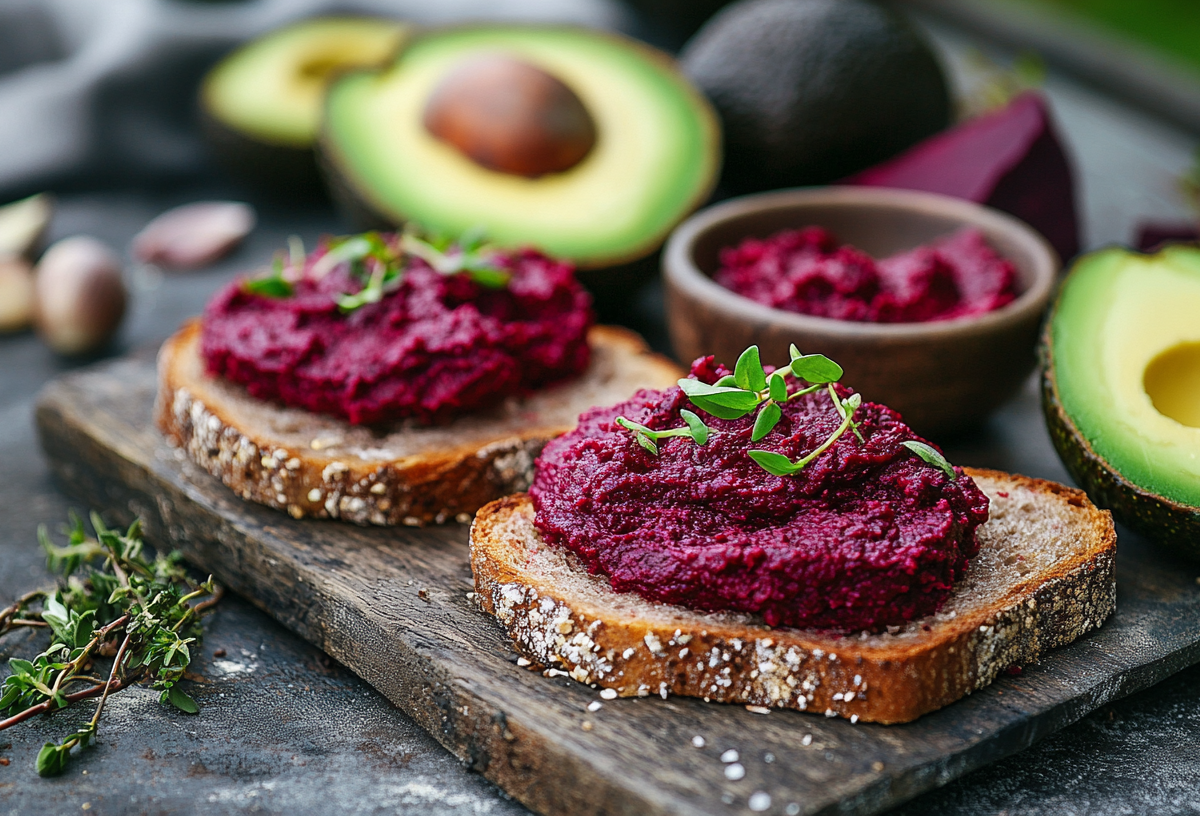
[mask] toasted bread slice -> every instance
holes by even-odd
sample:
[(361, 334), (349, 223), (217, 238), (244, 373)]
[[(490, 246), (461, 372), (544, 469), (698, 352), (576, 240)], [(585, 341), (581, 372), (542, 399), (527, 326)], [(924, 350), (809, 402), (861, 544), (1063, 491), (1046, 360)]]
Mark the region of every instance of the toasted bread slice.
[(340, 518), (362, 524), (415, 526), (460, 517), (501, 496), (528, 488), (534, 460), (548, 440), (574, 427), (579, 414), (590, 407), (627, 400), (639, 388), (667, 388), (685, 373), (667, 359), (651, 353), (637, 334), (610, 326), (591, 329), (592, 362), (582, 377), (539, 391), (525, 399), (510, 399), (491, 411), (464, 416), (445, 426), (427, 427), (402, 422), (384, 429), (355, 426), (338, 419), (252, 398), (243, 387), (207, 375), (199, 352), (200, 324), (193, 320), (163, 345), (158, 358), (159, 387), (155, 412), (157, 424), (171, 442), (183, 448), (192, 459), (243, 498), (286, 511), (294, 517)]
[(769, 627), (752, 615), (700, 612), (613, 591), (606, 577), (589, 574), (569, 552), (546, 545), (534, 525), (534, 507), (526, 495), (509, 496), (480, 509), (471, 530), (471, 559), (478, 601), (484, 610), (496, 616), (535, 669), (616, 690), (620, 696), (687, 695), (716, 701), (798, 709), (880, 723), (902, 723), (944, 706), (988, 684), (1006, 667), (1023, 665), (1101, 625), (1115, 607), (1115, 533), (1109, 512), (1098, 510), (1082, 492), (1050, 482), (992, 471), (966, 470), (991, 500), (991, 518), (978, 532), (981, 550), (941, 611), (884, 634), (832, 635), (817, 631)]

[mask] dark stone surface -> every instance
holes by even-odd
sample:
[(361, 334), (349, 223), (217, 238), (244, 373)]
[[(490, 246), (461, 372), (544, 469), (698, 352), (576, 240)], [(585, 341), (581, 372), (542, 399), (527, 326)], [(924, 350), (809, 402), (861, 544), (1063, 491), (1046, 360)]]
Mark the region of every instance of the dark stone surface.
[[(196, 695), (205, 709), (197, 718), (162, 710), (148, 693), (134, 690), (120, 695), (91, 755), (60, 780), (40, 780), (31, 769), (40, 742), (70, 730), (83, 715), (67, 711), (0, 734), (0, 802), (0, 814), (89, 812), (103, 813), (516, 813), (524, 811), (479, 777), (469, 772), (378, 694), (237, 598), (229, 598), (212, 619), (197, 670), (208, 681)], [(1108, 706), (1024, 752), (994, 764), (901, 807), (899, 814), (1180, 814), (1200, 812), (1200, 696), (1195, 695), (1200, 671), (1194, 667), (1147, 691)], [(1052, 75), (1048, 87), (1082, 177), (1086, 245), (1129, 240), (1141, 218), (1178, 219), (1186, 214), (1174, 178), (1190, 162), (1191, 138)], [(30, 335), (0, 338), (0, 598), (8, 598), (48, 580), (35, 540), (36, 524), (63, 520), (68, 504), (51, 483), (33, 435), (31, 410), (36, 389), (57, 373), (76, 364), (59, 361)], [(248, 245), (213, 271), (163, 278), (135, 272), (135, 307), (117, 351), (161, 340), (235, 270), (264, 261), (291, 231), (310, 241), (322, 230), (337, 228), (331, 212), (283, 212), (275, 208)], [(999, 467), (1048, 478), (1065, 478), (1038, 420), (1031, 389), (982, 432), (951, 447), (956, 462)], [(122, 247), (146, 220), (167, 205), (195, 199), (205, 191), (181, 190), (164, 200), (134, 193), (73, 195), (65, 200), (53, 227), (56, 237), (87, 231)], [(964, 54), (963, 42), (944, 30), (938, 37), (956, 60)], [(211, 655), (224, 647), (226, 667)]]

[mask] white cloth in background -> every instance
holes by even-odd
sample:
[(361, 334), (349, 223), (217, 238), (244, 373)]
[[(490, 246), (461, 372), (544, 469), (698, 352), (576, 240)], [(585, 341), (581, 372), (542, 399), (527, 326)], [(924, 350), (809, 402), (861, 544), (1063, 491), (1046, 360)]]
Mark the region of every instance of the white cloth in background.
[(53, 186), (155, 185), (174, 182), (205, 171), (205, 156), (195, 126), (197, 84), (209, 66), (237, 44), (295, 19), (334, 12), (388, 14), (428, 25), (467, 20), (531, 20), (575, 23), (594, 27), (627, 30), (631, 18), (615, 0), (165, 0), (0, 0), (0, 201)]

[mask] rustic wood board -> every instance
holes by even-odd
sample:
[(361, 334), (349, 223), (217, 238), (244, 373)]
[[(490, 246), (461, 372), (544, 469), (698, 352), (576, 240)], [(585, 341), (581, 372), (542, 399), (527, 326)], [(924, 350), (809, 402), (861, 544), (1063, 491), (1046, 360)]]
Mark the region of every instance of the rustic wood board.
[[(1118, 560), (1118, 611), (1099, 631), (1049, 656), (1040, 664), (908, 725), (885, 727), (778, 710), (769, 715), (683, 698), (613, 700), (594, 713), (585, 710), (597, 691), (564, 679), (552, 679), (518, 668), (504, 633), (471, 602), (466, 527), (365, 529), (337, 522), (295, 521), (281, 513), (244, 502), (163, 443), (150, 420), (155, 378), (152, 360), (133, 358), (68, 375), (45, 388), (36, 413), (41, 440), (57, 478), (69, 493), (123, 521), (142, 515), (152, 541), (168, 539), (198, 565), (348, 666), (409, 714), (453, 753), (525, 804), (543, 813), (716, 814), (746, 812), (753, 792), (768, 793), (771, 813), (875, 813), (1019, 749), (1111, 700), (1152, 684), (1200, 658), (1200, 596), (1193, 569), (1165, 560), (1123, 537)], [(739, 750), (746, 777), (726, 780), (720, 754), (730, 748)], [(705, 748), (692, 747), (696, 735), (705, 737)]]

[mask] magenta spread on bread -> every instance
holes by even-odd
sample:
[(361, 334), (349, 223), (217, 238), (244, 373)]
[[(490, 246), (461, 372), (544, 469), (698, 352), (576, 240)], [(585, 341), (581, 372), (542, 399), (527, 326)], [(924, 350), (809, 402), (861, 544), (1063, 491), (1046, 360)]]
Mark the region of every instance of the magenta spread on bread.
[[(916, 455), (906, 442), (921, 448), (920, 440), (890, 408), (853, 399), (851, 390), (835, 384), (780, 402), (781, 414), (772, 431), (753, 443), (754, 414), (722, 420), (698, 408), (678, 386), (664, 391), (643, 390), (625, 403), (584, 413), (577, 429), (549, 443), (539, 458), (531, 491), (538, 528), (551, 545), (569, 548), (591, 572), (606, 575), (615, 590), (705, 611), (725, 610), (760, 614), (769, 625), (811, 627), (846, 632), (873, 631), (928, 615), (940, 607), (978, 549), (974, 531), (987, 520), (989, 501), (970, 478), (941, 459), (945, 470)], [(701, 445), (687, 436), (661, 437), (651, 446), (629, 432), (634, 423), (653, 432), (684, 427), (690, 409), (709, 430)], [(760, 448), (798, 462), (832, 438), (828, 448), (789, 475), (772, 475), (748, 454)], [(706, 357), (693, 364), (692, 377), (711, 385), (731, 373)], [(829, 388), (851, 411), (858, 433), (837, 433), (847, 417), (834, 403)]]
[(862, 322), (898, 323), (946, 320), (982, 314), (999, 308), (1013, 301), (1018, 295), (1016, 270), (1012, 262), (995, 253), (978, 229), (966, 228), (949, 237), (879, 261), (850, 245), (839, 245), (833, 234), (819, 226), (781, 232), (766, 239), (750, 239), (721, 251), (719, 268), (713, 279), (734, 292), (771, 307), (814, 316)]
[(251, 395), (365, 424), (410, 418), (422, 423), (437, 423), (582, 373), (589, 361), (587, 334), (593, 322), (589, 296), (576, 280), (572, 266), (531, 250), (506, 252), (428, 242), (411, 236), (368, 234), (339, 240), (285, 267), (280, 260), (272, 277), (235, 281), (218, 292), (203, 313), (202, 353), (209, 373), (243, 384)]

